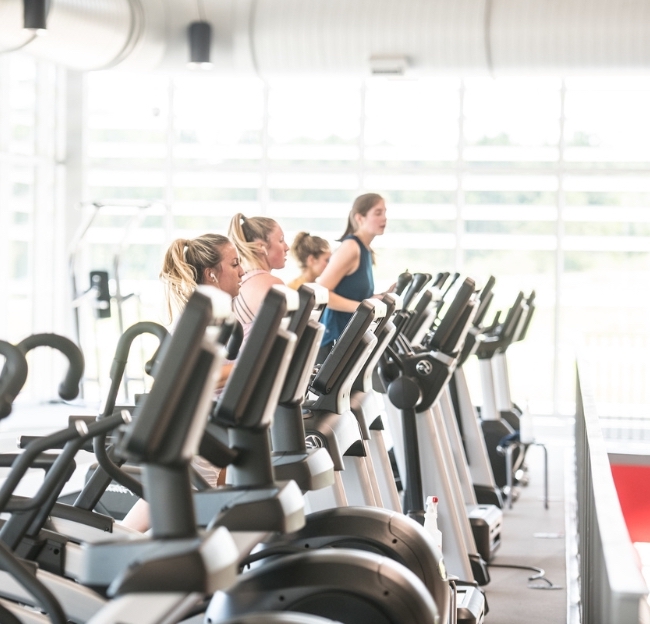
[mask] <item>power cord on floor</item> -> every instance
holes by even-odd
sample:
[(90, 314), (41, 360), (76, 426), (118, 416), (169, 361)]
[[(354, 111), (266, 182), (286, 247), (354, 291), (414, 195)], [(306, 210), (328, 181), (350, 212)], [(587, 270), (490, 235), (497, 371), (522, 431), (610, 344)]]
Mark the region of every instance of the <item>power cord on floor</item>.
[[(544, 569), (538, 567), (512, 564), (499, 564), (487, 563), (488, 567), (502, 568), (519, 569), (533, 571), (537, 573), (535, 575), (528, 577), (529, 584), (526, 586), (531, 589), (552, 590), (560, 590), (565, 588), (562, 586), (556, 585), (546, 577)], [(530, 581), (538, 581), (536, 580), (544, 581), (547, 585), (535, 584), (531, 584)]]

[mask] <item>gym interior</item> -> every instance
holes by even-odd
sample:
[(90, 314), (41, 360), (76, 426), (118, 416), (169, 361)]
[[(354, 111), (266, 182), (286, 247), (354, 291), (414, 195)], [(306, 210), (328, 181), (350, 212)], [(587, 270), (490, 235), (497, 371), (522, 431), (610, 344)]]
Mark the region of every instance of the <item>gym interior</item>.
[[(650, 458), (647, 274), (650, 268), (650, 72), (650, 2), (505, 0), (346, 0), (0, 0), (0, 458), (0, 623), (127, 624), (268, 622), (570, 624), (650, 622), (650, 488), (645, 484)], [(324, 361), (316, 363), (329, 291), (317, 281), (295, 291), (273, 286), (242, 345), (229, 294), (200, 285), (172, 321), (160, 276), (169, 244), (210, 234), (230, 235), (232, 216), (267, 217), (281, 227), (288, 248), (301, 231), (328, 241), (335, 260), (355, 197), (378, 193), (385, 204), (385, 229), (372, 238), (374, 297), (362, 301)], [(140, 499), (149, 507), (149, 528), (137, 531), (123, 520)], [(272, 274), (286, 285), (301, 273), (301, 261), (291, 253)], [(205, 464), (224, 468), (225, 482), (212, 488), (198, 469)], [(215, 378), (230, 373), (215, 396)]]

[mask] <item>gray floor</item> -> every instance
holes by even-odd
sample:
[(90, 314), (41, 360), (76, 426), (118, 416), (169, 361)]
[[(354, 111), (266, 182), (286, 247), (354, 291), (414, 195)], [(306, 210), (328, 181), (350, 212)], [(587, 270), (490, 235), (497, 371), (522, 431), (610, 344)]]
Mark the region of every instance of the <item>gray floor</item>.
[(485, 589), (490, 609), (486, 621), (490, 624), (559, 624), (567, 622), (567, 593), (565, 521), (565, 468), (567, 455), (572, 447), (573, 420), (538, 416), (535, 420), (535, 438), (546, 445), (549, 455), (549, 510), (544, 509), (543, 496), (543, 452), (541, 448), (531, 446), (527, 459), (530, 477), (529, 486), (520, 489), (520, 496), (511, 509), (504, 510), (503, 542), (492, 563), (499, 564), (540, 567), (544, 569), (546, 576), (559, 589), (533, 589), (534, 586), (545, 587), (549, 585), (541, 580), (531, 581), (527, 579), (535, 572), (517, 569), (490, 567), (491, 582)]

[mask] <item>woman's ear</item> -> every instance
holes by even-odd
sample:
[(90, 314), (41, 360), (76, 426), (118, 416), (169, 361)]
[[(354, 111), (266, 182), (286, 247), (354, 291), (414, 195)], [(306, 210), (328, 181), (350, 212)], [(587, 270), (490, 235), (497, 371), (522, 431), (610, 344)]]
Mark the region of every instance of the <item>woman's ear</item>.
[(201, 283), (207, 285), (218, 285), (218, 274), (217, 276), (218, 269), (214, 268), (208, 268), (210, 267), (204, 269), (203, 274), (203, 278)]
[(260, 240), (256, 241), (258, 248), (258, 252), (262, 255), (268, 256), (268, 251), (267, 246), (265, 242)]

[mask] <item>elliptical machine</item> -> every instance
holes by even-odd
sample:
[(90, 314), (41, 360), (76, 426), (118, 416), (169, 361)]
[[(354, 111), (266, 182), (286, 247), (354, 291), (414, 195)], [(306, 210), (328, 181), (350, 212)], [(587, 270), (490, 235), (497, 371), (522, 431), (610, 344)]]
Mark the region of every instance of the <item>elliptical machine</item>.
[[(293, 609), (327, 616), (342, 622), (440, 622), (440, 615), (431, 593), (419, 578), (398, 561), (399, 547), (394, 547), (393, 557), (387, 558), (380, 548), (369, 546), (373, 540), (382, 540), (387, 550), (397, 543), (396, 538), (413, 526), (405, 517), (378, 509), (359, 510), (355, 508), (330, 509), (308, 516), (305, 529), (284, 538), (280, 537), (270, 543), (261, 554), (245, 560), (267, 559), (263, 564), (244, 574), (235, 587), (215, 594), (207, 613), (208, 620), (213, 622), (258, 608)], [(376, 339), (366, 331), (380, 307), (361, 304), (361, 311), (346, 329), (346, 338), (339, 341), (318, 374), (322, 375), (320, 383), (332, 392), (334, 403), (340, 402), (353, 382), (363, 362), (350, 361), (354, 354), (365, 358)], [(438, 573), (440, 585), (448, 589), (433, 556), (435, 552), (425, 541), (430, 537), (426, 535), (417, 544), (429, 551), (429, 560), (421, 556), (420, 561), (430, 563), (417, 571), (431, 579)], [(356, 439), (360, 442), (357, 421), (347, 410), (343, 418), (351, 424), (335, 428), (339, 430), (356, 428)], [(325, 414), (324, 422), (336, 423), (336, 413)], [(320, 430), (308, 422), (307, 433)], [(331, 435), (327, 441), (336, 444), (335, 436)], [(283, 453), (292, 451), (285, 442)], [(318, 549), (319, 545), (340, 547)], [(365, 542), (365, 548), (356, 546)]]
[[(496, 485), (502, 490), (507, 486), (508, 481), (507, 476), (506, 455), (503, 449), (503, 445), (507, 439), (515, 436), (517, 430), (512, 425), (519, 425), (519, 418), (512, 414), (504, 414), (503, 418), (497, 404), (497, 388), (493, 364), (494, 357), (499, 353), (503, 353), (516, 337), (518, 328), (525, 317), (526, 308), (523, 292), (519, 292), (514, 303), (509, 309), (503, 323), (498, 322), (500, 314), (497, 314), (492, 325), (484, 334), (483, 339), (479, 342), (476, 353), (479, 363), (483, 400), (480, 411), (481, 425)], [(514, 452), (518, 455), (513, 458), (517, 462), (519, 451)], [(510, 417), (512, 424), (507, 420), (506, 416)]]
[[(445, 538), (445, 550), (447, 565), (452, 573), (465, 581), (475, 581), (482, 585), (489, 583), (489, 574), (485, 563), (478, 553), (461, 493), (461, 488), (446, 437), (444, 426), (432, 411), (454, 369), (456, 357), (475, 312), (474, 281), (468, 278), (461, 286), (435, 332), (429, 333), (422, 350), (414, 351), (406, 339), (400, 336), (388, 348), (380, 363), (379, 371), (390, 401), (387, 407), (393, 433), (402, 430), (402, 440), (397, 439), (396, 452), (405, 466), (405, 486), (404, 512), (420, 524), (424, 524), (424, 496), (435, 492), (440, 497), (439, 514), (440, 527)], [(485, 599), (481, 591), (471, 584), (462, 588), (460, 601), (470, 621), (481, 622), (486, 611)], [(436, 448), (424, 456), (419, 452), (423, 440), (436, 444)], [(408, 320), (402, 319), (401, 326)]]

